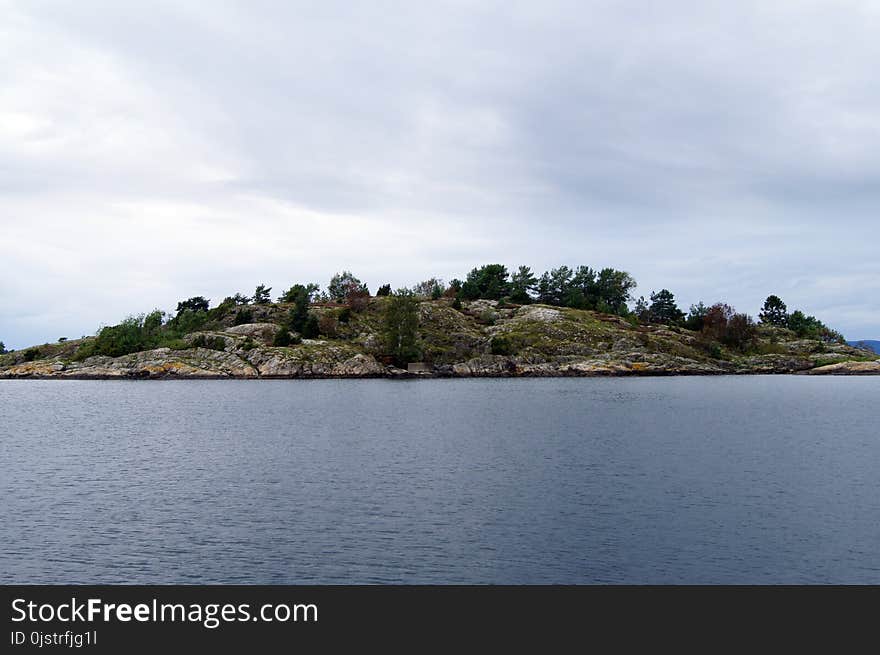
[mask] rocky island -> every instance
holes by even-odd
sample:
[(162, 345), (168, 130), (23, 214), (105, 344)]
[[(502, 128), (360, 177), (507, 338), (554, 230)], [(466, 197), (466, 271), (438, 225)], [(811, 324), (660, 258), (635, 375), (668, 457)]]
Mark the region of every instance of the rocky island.
[[(502, 300), (388, 294), (380, 296), (362, 295), (357, 301), (295, 302), (225, 303), (214, 309), (180, 310), (178, 317), (187, 312), (204, 314), (194, 328), (175, 333), (173, 339), (158, 338), (127, 347), (134, 352), (101, 352), (100, 341), (108, 327), (95, 336), (38, 346), (0, 355), (0, 378), (146, 379), (167, 378), (326, 378), (613, 376), (760, 374), (855, 375), (880, 374), (880, 359), (873, 353), (836, 341), (801, 337), (787, 327), (765, 323), (754, 324), (747, 343), (736, 347), (704, 330), (696, 331), (680, 325), (659, 324), (600, 311), (538, 303), (523, 304)], [(147, 315), (128, 320), (143, 334), (152, 329), (159, 335), (173, 325)], [(408, 308), (398, 320), (411, 325), (409, 337), (394, 329), (394, 311), (399, 317), (401, 297)], [(401, 356), (400, 345), (409, 338), (409, 356)], [(293, 329), (299, 305), (299, 332)], [(389, 346), (389, 322), (393, 333)]]

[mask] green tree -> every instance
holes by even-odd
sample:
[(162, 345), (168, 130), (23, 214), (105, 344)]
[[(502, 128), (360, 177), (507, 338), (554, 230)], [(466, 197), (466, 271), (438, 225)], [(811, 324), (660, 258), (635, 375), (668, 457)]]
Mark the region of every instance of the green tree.
[(5, 345), (1, 340), (0, 342), (0, 354), (6, 354), (9, 352), (8, 351), (5, 346)]
[(302, 327), (301, 331), (301, 335), (303, 338), (312, 339), (318, 337), (320, 332), (318, 318), (313, 314), (309, 314)]
[(708, 311), (708, 309), (701, 300), (700, 302), (695, 305), (691, 305), (684, 324), (685, 328), (690, 330), (699, 332), (703, 329), (704, 319)]
[(188, 311), (187, 310), (195, 312), (202, 311), (207, 313), (209, 306), (209, 301), (205, 298), (201, 296), (196, 296), (180, 302), (178, 303), (176, 312)]
[(469, 300), (480, 299), (499, 300), (509, 294), (508, 272), (505, 266), (500, 264), (490, 264), (471, 270), (462, 286), (461, 293), (463, 298)]
[(795, 310), (788, 318), (787, 323), (787, 327), (796, 333), (799, 337), (818, 340), (828, 343), (845, 343), (843, 335), (827, 326), (821, 321), (814, 316), (809, 316), (800, 310)]
[(460, 279), (455, 278), (450, 281), (447, 290), (446, 295), (451, 297), (460, 298), (463, 283)]
[(777, 295), (769, 295), (765, 301), (759, 316), (762, 323), (781, 327), (787, 326), (788, 320), (787, 306)]
[(278, 303), (294, 303), (303, 295), (305, 295), (307, 302), (311, 302), (314, 296), (320, 289), (319, 285), (315, 283), (309, 283), (305, 285), (301, 284), (294, 284), (278, 298)]
[(294, 284), (283, 296), (283, 302), (289, 303), (293, 303), (294, 307), (290, 310), (288, 320), (288, 326), (290, 330), (303, 334), (305, 325), (309, 317), (309, 309), (312, 296), (318, 289), (318, 285), (311, 283), (306, 285), (298, 284)]
[(645, 324), (650, 323), (652, 318), (649, 305), (644, 296), (640, 296), (636, 302), (633, 312), (639, 322)]
[(651, 302), (649, 308), (650, 318), (651, 322), (668, 325), (679, 325), (683, 320), (685, 315), (678, 307), (675, 301), (674, 296), (668, 289), (661, 289), (661, 291), (651, 294), (650, 298)]
[(628, 311), (626, 304), (631, 298), (631, 292), (637, 285), (635, 280), (629, 273), (611, 268), (603, 268), (596, 277), (596, 309), (601, 311), (606, 308), (609, 312), (623, 315)]
[(383, 297), (391, 295), (391, 284), (384, 284), (378, 288), (377, 293), (376, 292), (377, 297)]
[(529, 266), (519, 266), (516, 272), (512, 273), (510, 284), (510, 300), (515, 303), (524, 304), (532, 302), (532, 293), (537, 289), (538, 280)]
[(263, 284), (261, 284), (256, 287), (253, 297), (253, 302), (256, 304), (270, 304), (270, 299), (271, 287), (267, 287)]
[(537, 289), (538, 302), (545, 304), (556, 305), (564, 305), (567, 298), (569, 298), (572, 280), (574, 273), (568, 266), (562, 266), (544, 273), (538, 282)]
[(399, 289), (390, 299), (386, 308), (383, 324), (383, 338), (385, 351), (394, 361), (397, 365), (402, 366), (410, 362), (418, 361), (421, 355), (418, 342), (419, 306), (418, 300), (411, 290), (405, 289)]
[(331, 279), (327, 289), (330, 299), (337, 302), (344, 302), (352, 292), (359, 291), (368, 291), (366, 285), (364, 284), (349, 271), (343, 271), (334, 275)]

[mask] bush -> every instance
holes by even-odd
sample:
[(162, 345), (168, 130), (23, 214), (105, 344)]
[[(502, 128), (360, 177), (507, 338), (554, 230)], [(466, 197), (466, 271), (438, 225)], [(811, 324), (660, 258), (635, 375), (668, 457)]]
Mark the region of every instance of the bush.
[(247, 324), (253, 322), (253, 314), (252, 310), (248, 309), (240, 309), (236, 314), (233, 321), (233, 325), (237, 326), (238, 325)]
[(323, 314), (318, 320), (319, 333), (328, 337), (329, 338), (336, 338), (339, 320), (331, 314)]
[(273, 342), (273, 346), (280, 347), (288, 347), (291, 343), (291, 336), (289, 330), (285, 327), (280, 327), (276, 333)]
[(223, 337), (215, 336), (197, 335), (190, 343), (192, 347), (200, 347), (220, 351), (225, 351), (226, 345), (226, 341)]
[(508, 337), (501, 335), (497, 335), (491, 339), (491, 353), (494, 355), (510, 355), (514, 354), (514, 348)]
[(477, 317), (478, 322), (488, 325), (494, 325), (496, 321), (496, 314), (492, 310), (486, 309)]
[(35, 359), (39, 358), (40, 354), (39, 348), (31, 348), (24, 351), (23, 356), (24, 354), (24, 360), (28, 362), (34, 361)]
[(318, 321), (314, 314), (310, 314), (304, 323), (301, 332), (302, 337), (311, 339), (319, 336), (320, 332)]

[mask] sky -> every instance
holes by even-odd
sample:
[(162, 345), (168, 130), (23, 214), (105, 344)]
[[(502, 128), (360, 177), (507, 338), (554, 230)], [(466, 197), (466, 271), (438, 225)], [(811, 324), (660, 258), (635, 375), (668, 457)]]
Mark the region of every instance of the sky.
[(637, 296), (668, 287), (681, 305), (722, 300), (754, 316), (771, 292), (855, 339), (880, 338), (880, 260), (877, 247), (880, 201), (880, 38), (880, 4), (872, 0), (651, 1), (431, 2), (165, 2), (0, 0), (0, 339), (10, 348), (85, 335), (132, 314), (175, 307), (179, 299), (201, 294), (216, 302), (265, 282), (276, 295), (296, 281), (326, 283), (335, 271), (351, 270), (371, 287), (410, 285), (433, 276), (449, 280), (485, 263), (526, 264), (539, 272), (561, 265), (610, 266), (630, 272), (638, 282)]

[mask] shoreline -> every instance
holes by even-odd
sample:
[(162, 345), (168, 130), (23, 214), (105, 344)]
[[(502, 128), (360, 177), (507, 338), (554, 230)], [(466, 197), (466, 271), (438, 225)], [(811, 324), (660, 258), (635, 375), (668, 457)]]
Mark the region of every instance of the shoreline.
[(778, 372), (767, 371), (723, 372), (684, 372), (680, 373), (659, 371), (612, 372), (596, 373), (561, 372), (557, 374), (527, 372), (520, 374), (473, 374), (465, 375), (434, 373), (398, 373), (363, 375), (310, 375), (306, 376), (276, 375), (243, 376), (237, 375), (176, 375), (172, 374), (156, 375), (84, 375), (80, 374), (64, 375), (0, 375), (0, 381), (52, 380), (99, 381), (157, 381), (226, 380), (230, 381), (293, 380), (421, 380), (432, 379), (453, 380), (476, 379), (539, 379), (582, 378), (599, 379), (692, 377), (696, 378), (717, 377), (795, 376), (802, 377), (871, 377), (880, 376), (880, 369), (872, 371), (852, 371), (815, 373), (810, 370)]

